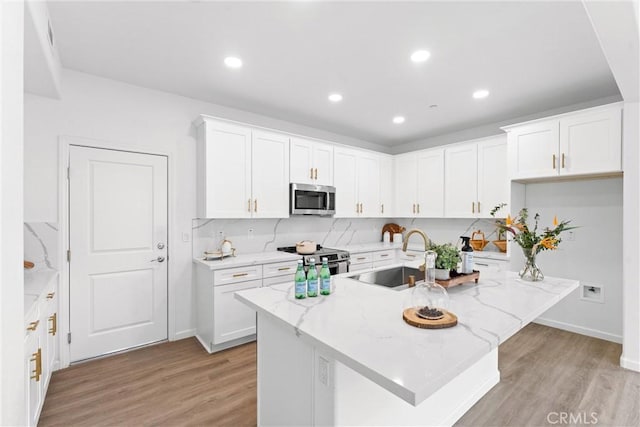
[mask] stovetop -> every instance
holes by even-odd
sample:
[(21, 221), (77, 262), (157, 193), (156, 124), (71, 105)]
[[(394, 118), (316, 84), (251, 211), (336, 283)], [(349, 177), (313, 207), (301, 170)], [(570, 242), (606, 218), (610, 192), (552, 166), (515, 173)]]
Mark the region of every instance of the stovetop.
[[(350, 256), (348, 251), (323, 247), (318, 244), (315, 253), (307, 255), (302, 255), (305, 265), (309, 265), (311, 257), (315, 259), (316, 264), (320, 264), (322, 262), (322, 258), (328, 258), (329, 263), (349, 260)], [(297, 253), (296, 246), (291, 246), (287, 247), (281, 247), (277, 248), (278, 251), (282, 251), (290, 253)]]

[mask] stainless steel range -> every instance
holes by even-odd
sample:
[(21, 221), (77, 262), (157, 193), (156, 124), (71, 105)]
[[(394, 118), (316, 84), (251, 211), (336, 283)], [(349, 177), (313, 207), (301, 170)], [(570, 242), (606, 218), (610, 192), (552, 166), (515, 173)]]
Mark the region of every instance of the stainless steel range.
[[(319, 267), (322, 262), (322, 258), (328, 258), (328, 265), (332, 275), (349, 272), (350, 255), (348, 251), (340, 250), (339, 249), (325, 248), (318, 244), (314, 254), (306, 255), (301, 255), (302, 259), (303, 259), (305, 271), (308, 271), (308, 267), (310, 263), (310, 259), (314, 258), (317, 266)], [(292, 253), (297, 253), (296, 246), (292, 246), (288, 247), (280, 247), (276, 250)]]

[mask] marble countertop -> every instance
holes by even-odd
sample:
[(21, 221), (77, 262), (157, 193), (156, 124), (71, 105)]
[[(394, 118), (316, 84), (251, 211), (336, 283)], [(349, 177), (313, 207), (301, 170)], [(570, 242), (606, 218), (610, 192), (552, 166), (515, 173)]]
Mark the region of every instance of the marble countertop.
[(203, 258), (193, 258), (193, 262), (197, 264), (205, 267), (211, 270), (215, 270), (253, 265), (262, 264), (291, 261), (296, 261), (301, 259), (301, 255), (288, 253), (280, 251), (272, 251), (268, 252), (250, 253), (240, 255), (233, 257), (227, 257), (221, 260), (204, 261)]
[(543, 282), (530, 283), (520, 280), (514, 272), (504, 272), (474, 284), (467, 284), (450, 289), (450, 310), (458, 316), (459, 324), (451, 329), (433, 330), (418, 329), (405, 323), (402, 318), (403, 309), (412, 305), (412, 289), (398, 291), (337, 276), (333, 278), (333, 291), (330, 296), (295, 300), (293, 284), (284, 284), (242, 291), (235, 294), (236, 298), (262, 314), (280, 322), (284, 328), (293, 328), (298, 336), (411, 404), (418, 405), (454, 378), (578, 287), (579, 281), (546, 277)]

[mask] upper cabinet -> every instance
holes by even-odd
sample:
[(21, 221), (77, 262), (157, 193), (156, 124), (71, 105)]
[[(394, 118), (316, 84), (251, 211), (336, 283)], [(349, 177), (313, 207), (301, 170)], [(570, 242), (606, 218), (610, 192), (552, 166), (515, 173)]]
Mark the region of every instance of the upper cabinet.
[(336, 217), (382, 217), (388, 215), (381, 213), (384, 209), (381, 199), (381, 156), (368, 151), (338, 147), (334, 148), (334, 185), (336, 189)]
[(396, 217), (443, 217), (444, 173), (444, 150), (440, 148), (435, 148), (396, 156), (396, 170), (395, 191), (396, 195), (395, 206)]
[(289, 137), (282, 134), (255, 129), (247, 126), (215, 120), (204, 116), (198, 123), (197, 172), (197, 215), (201, 218), (281, 218), (288, 217), (289, 187)]
[(499, 203), (509, 203), (509, 181), (505, 166), (507, 158), (506, 139), (503, 135), (491, 138), (454, 145), (445, 149), (445, 173), (444, 216), (458, 218), (481, 217), (489, 217), (491, 209)]
[(508, 134), (509, 175), (512, 180), (521, 180), (567, 176), (592, 175), (621, 172), (621, 104), (613, 104), (556, 116), (542, 120), (504, 127)]
[(393, 156), (387, 155), (380, 155), (380, 216), (385, 217), (390, 217), (394, 215), (394, 168), (394, 161)]
[(321, 185), (333, 185), (333, 145), (327, 144), (295, 137), (291, 139), (290, 158), (290, 181), (293, 183), (299, 183)]
[(24, 92), (56, 99), (60, 99), (62, 68), (57, 49), (56, 42), (46, 1), (29, 0), (25, 2), (24, 31)]

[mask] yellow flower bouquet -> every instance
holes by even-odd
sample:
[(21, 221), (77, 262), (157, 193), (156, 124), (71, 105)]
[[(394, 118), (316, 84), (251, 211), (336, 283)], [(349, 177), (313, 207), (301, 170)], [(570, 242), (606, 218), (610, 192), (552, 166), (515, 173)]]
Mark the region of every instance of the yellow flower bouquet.
[(534, 281), (543, 280), (544, 276), (535, 262), (535, 257), (540, 251), (547, 250), (555, 250), (561, 241), (560, 234), (564, 231), (577, 228), (569, 225), (571, 221), (567, 220), (559, 222), (556, 216), (553, 220), (553, 228), (545, 227), (538, 233), (540, 215), (536, 213), (534, 217), (534, 225), (532, 230), (527, 223), (528, 217), (528, 209), (524, 207), (514, 219), (509, 214), (504, 222), (500, 221), (496, 221), (496, 227), (500, 230), (510, 233), (513, 241), (517, 243), (523, 250), (525, 257), (525, 265), (523, 269), (520, 273), (520, 277), (526, 280)]

